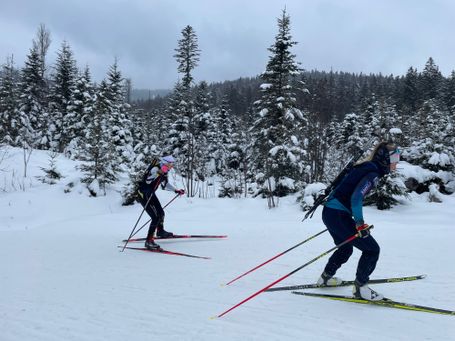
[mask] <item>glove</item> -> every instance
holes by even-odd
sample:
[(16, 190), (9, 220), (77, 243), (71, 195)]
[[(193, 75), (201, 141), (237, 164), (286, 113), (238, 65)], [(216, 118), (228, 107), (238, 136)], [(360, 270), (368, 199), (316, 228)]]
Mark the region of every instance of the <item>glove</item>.
[(175, 192), (176, 193), (180, 195), (184, 195), (185, 193), (184, 189), (176, 189)]
[(369, 236), (370, 234), (369, 224), (363, 223), (363, 224), (356, 226), (356, 230), (357, 228), (359, 238), (365, 238)]

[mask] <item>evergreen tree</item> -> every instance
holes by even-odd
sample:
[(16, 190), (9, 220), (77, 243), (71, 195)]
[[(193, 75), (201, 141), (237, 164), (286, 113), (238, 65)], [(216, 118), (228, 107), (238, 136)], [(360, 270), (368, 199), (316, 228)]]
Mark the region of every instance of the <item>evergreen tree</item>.
[(395, 172), (381, 178), (378, 184), (366, 198), (364, 202), (365, 206), (372, 205), (376, 205), (379, 210), (384, 210), (389, 209), (397, 204), (398, 204), (398, 198), (402, 198), (407, 197), (406, 187), (399, 173)]
[(217, 172), (216, 167), (217, 137), (217, 126), (215, 120), (215, 111), (210, 107), (211, 95), (208, 91), (208, 86), (205, 81), (201, 81), (196, 88), (195, 109), (194, 123), (195, 127), (194, 132), (197, 145), (195, 165), (196, 175), (201, 184), (199, 187), (199, 196), (206, 198), (216, 194), (209, 190), (214, 188), (214, 176)]
[(369, 97), (364, 99), (364, 103), (365, 109), (360, 114), (360, 120), (359, 124), (360, 128), (361, 136), (367, 138), (380, 135), (381, 127), (382, 109), (379, 101), (374, 93)]
[(297, 138), (300, 124), (303, 119), (303, 113), (295, 107), (296, 99), (293, 81), (300, 71), (298, 64), (295, 60), (295, 55), (289, 50), (297, 43), (293, 41), (290, 32), (290, 19), (284, 10), (280, 19), (278, 17), (278, 33), (275, 38), (275, 43), (268, 49), (271, 53), (265, 72), (261, 76), (264, 82), (261, 86), (262, 97), (256, 104), (256, 110), (258, 117), (254, 125), (255, 135), (255, 163), (256, 169), (264, 175), (262, 182), (266, 184), (265, 192), (269, 199), (269, 207), (276, 206), (272, 195), (282, 196), (297, 191), (296, 183), (299, 179), (302, 167), (301, 162), (303, 151), (302, 144)]
[(363, 133), (366, 128), (367, 127), (361, 123), (365, 120), (360, 119), (359, 115), (353, 113), (346, 115), (344, 119), (339, 126), (339, 132), (335, 143), (337, 147), (344, 151), (345, 155), (344, 159), (349, 159), (350, 155), (354, 154), (358, 150), (359, 146), (361, 149), (366, 141)]
[(193, 28), (188, 25), (182, 31), (182, 38), (178, 42), (178, 48), (174, 51), (178, 52), (174, 56), (178, 63), (178, 72), (182, 74), (182, 80), (181, 82), (183, 90), (187, 96), (189, 92), (191, 86), (193, 82), (193, 78), (192, 73), (193, 69), (198, 66), (200, 51), (198, 48), (198, 41), (197, 36)]
[(223, 168), (221, 173), (222, 177), (222, 184), (219, 196), (222, 197), (239, 197), (245, 190), (244, 186), (245, 178), (246, 156), (245, 131), (242, 131), (241, 127), (242, 123), (235, 119), (233, 114), (228, 105), (226, 97), (220, 109), (220, 137), (221, 143), (224, 147), (221, 149), (223, 152), (221, 158), (223, 162)]
[(16, 144), (28, 148), (44, 148), (49, 145), (47, 137), (48, 127), (46, 106), (47, 90), (46, 83), (42, 75), (42, 62), (37, 50), (34, 46), (30, 51), (21, 74), (19, 106), (19, 123), (18, 127), (19, 135)]
[(69, 115), (70, 106), (76, 86), (77, 69), (75, 60), (69, 44), (64, 40), (60, 49), (57, 54), (57, 59), (50, 92), (49, 115), (50, 113), (50, 144), (52, 149), (61, 153), (75, 136), (70, 135), (70, 131), (69, 127), (71, 123)]
[(173, 97), (174, 104), (172, 117), (176, 117), (169, 135), (169, 146), (166, 148), (177, 157), (177, 167), (185, 178), (185, 184), (188, 196), (193, 197), (196, 193), (197, 189), (195, 181), (197, 180), (196, 175), (197, 165), (198, 147), (195, 134), (196, 129), (194, 101), (192, 97), (191, 88), (193, 81), (192, 71), (198, 64), (200, 52), (198, 48), (197, 36), (191, 26), (186, 26), (182, 31), (182, 37), (179, 41), (175, 56), (178, 63), (178, 71), (182, 76), (182, 80), (175, 86)]
[(133, 157), (133, 141), (131, 133), (131, 122), (128, 116), (128, 111), (130, 107), (125, 101), (124, 80), (118, 67), (116, 60), (110, 68), (108, 74), (108, 80), (109, 90), (106, 94), (108, 100), (110, 104), (109, 115), (109, 123), (111, 138), (116, 150), (117, 158), (119, 164), (126, 164)]
[(0, 143), (5, 143), (13, 146), (18, 135), (18, 130), (19, 120), (17, 106), (18, 95), (13, 58), (7, 58), (6, 64), (3, 64), (0, 80)]
[(436, 172), (441, 171), (447, 171), (452, 172), (455, 168), (455, 157), (453, 141), (452, 127), (448, 113), (442, 110), (437, 104), (435, 100), (427, 100), (423, 105), (418, 114), (418, 120), (413, 122), (414, 128), (413, 141), (410, 147), (403, 152), (403, 158), (411, 163), (420, 165), (424, 168), (429, 169)]
[(445, 103), (448, 109), (452, 114), (452, 115), (455, 114), (455, 71), (453, 71), (448, 79), (446, 79), (445, 84), (444, 93)]
[(81, 159), (86, 162), (79, 168), (84, 172), (84, 176), (81, 181), (86, 184), (92, 196), (96, 196), (101, 193), (106, 193), (106, 185), (116, 182), (118, 172), (120, 171), (117, 154), (113, 143), (111, 139), (110, 118), (110, 114), (112, 111), (110, 99), (110, 88), (107, 82), (103, 80), (96, 92), (96, 98), (93, 116), (87, 128), (83, 143), (84, 143), (83, 154), (81, 154)]
[(70, 157), (78, 158), (80, 154), (83, 139), (90, 124), (93, 118), (95, 101), (95, 91), (91, 81), (91, 76), (89, 68), (87, 66), (84, 71), (77, 76), (75, 83), (75, 87), (68, 108), (68, 112), (65, 118), (66, 134), (70, 137), (70, 141), (65, 150), (65, 154)]
[(417, 70), (411, 67), (408, 70), (403, 83), (403, 93), (402, 97), (403, 109), (407, 116), (414, 115), (417, 111), (420, 101), (418, 84), (419, 80)]
[(423, 98), (423, 100), (438, 99), (440, 98), (441, 91), (443, 84), (443, 77), (438, 67), (435, 63), (433, 59), (430, 57), (427, 62), (421, 75), (419, 82), (420, 88)]

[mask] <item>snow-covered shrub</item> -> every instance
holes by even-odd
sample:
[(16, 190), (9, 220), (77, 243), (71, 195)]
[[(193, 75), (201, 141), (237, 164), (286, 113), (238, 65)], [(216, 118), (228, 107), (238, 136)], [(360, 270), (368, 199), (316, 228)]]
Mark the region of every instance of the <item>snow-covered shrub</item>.
[(57, 170), (56, 165), (56, 159), (58, 155), (56, 152), (50, 152), (49, 155), (49, 166), (48, 168), (40, 167), (40, 169), (46, 174), (43, 176), (37, 176), (36, 178), (40, 181), (51, 185), (55, 184), (63, 177), (61, 173)]
[(439, 190), (439, 189), (438, 185), (434, 184), (432, 184), (429, 186), (429, 190), (428, 197), (429, 201), (432, 202), (440, 203), (443, 201), (443, 197)]
[(378, 184), (367, 196), (364, 201), (365, 206), (371, 205), (375, 205), (380, 210), (389, 209), (398, 203), (398, 199), (407, 197), (406, 187), (403, 180), (402, 175), (396, 172), (390, 174), (381, 178)]
[(326, 185), (318, 182), (319, 183), (313, 183), (306, 186), (302, 194), (298, 199), (303, 210), (306, 211), (310, 209), (313, 205), (315, 201), (319, 196), (323, 194), (325, 189), (326, 189)]

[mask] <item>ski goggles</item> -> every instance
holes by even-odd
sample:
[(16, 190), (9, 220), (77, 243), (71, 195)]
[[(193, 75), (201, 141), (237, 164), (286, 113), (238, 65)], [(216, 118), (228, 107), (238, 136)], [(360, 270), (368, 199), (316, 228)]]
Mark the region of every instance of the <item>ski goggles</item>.
[(390, 157), (390, 164), (397, 163), (400, 161), (400, 153), (401, 153), (399, 149), (397, 148), (389, 153)]

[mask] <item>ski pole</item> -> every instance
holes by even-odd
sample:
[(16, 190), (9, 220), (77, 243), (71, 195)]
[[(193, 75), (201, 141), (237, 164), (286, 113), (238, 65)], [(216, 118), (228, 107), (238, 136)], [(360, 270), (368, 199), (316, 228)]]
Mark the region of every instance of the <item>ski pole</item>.
[[(152, 220), (150, 219), (140, 227), (134, 234), (129, 237), (129, 239), (130, 239), (136, 235), (140, 231)], [(177, 198), (180, 194), (178, 194), (170, 200), (163, 208), (164, 209)]]
[[(156, 192), (157, 189), (161, 181), (161, 175), (159, 172), (158, 175), (156, 178), (158, 181), (157, 181), (152, 193), (146, 203), (141, 213), (132, 230), (126, 242), (121, 251), (123, 253), (130, 239), (132, 238), (134, 231), (136, 228), (144, 212), (150, 201), (153, 196), (153, 193)], [(140, 228), (142, 229), (144, 225)]]
[(212, 318), (219, 318), (246, 302), (263, 292), (270, 288), (276, 284), (289, 277), (295, 273), (319, 259), (325, 256), (331, 252), (352, 241), (360, 236), (360, 231), (369, 229), (373, 228), (373, 224), (368, 226), (359, 228), (357, 233), (353, 235), (341, 243), (337, 245), (329, 250), (323, 253), (301, 266), (289, 273), (276, 280), (262, 289), (253, 294), (224, 312), (218, 315)]
[(180, 196), (180, 194), (178, 193), (162, 208), (164, 209), (172, 203), (176, 198)]
[(314, 235), (301, 242), (290, 248), (280, 253), (266, 261), (257, 266), (250, 270), (235, 278), (229, 282), (224, 285), (229, 285), (234, 282), (248, 274), (256, 270), (264, 265), (281, 256), (292, 250), (305, 243), (313, 239), (318, 236), (327, 231), (327, 229), (326, 229), (322, 231), (321, 231)]
[(153, 195), (150, 195), (149, 199), (147, 200), (146, 204), (143, 209), (133, 228), (128, 238), (121, 251), (122, 252), (124, 251), (130, 239), (132, 238), (134, 231), (136, 228), (141, 218)]

